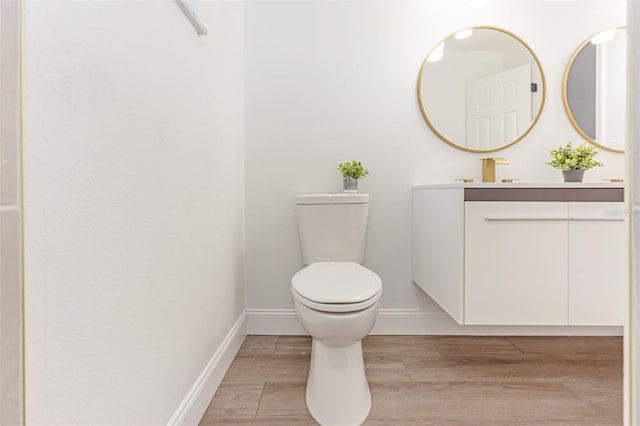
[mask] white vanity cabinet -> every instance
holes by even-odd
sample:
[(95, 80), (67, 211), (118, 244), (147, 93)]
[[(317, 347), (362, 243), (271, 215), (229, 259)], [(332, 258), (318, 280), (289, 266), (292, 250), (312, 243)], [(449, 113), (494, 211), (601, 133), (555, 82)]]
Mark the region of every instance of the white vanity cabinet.
[(622, 188), (609, 185), (564, 184), (560, 186), (537, 187), (522, 185), (461, 184), (415, 187), (413, 199), (413, 281), (460, 324), (487, 325), (622, 325), (626, 316), (627, 260), (627, 239)]
[(549, 324), (558, 325), (567, 323), (567, 264), (568, 260), (567, 203), (521, 202), (466, 202), (464, 230), (465, 241), (464, 258), (464, 270), (465, 324), (511, 324), (524, 325)]
[(628, 231), (623, 203), (612, 203), (585, 202), (583, 203), (569, 203), (569, 213), (570, 219), (568, 224), (569, 246), (568, 290), (569, 306), (568, 313), (570, 325), (623, 325), (627, 315), (628, 301)]

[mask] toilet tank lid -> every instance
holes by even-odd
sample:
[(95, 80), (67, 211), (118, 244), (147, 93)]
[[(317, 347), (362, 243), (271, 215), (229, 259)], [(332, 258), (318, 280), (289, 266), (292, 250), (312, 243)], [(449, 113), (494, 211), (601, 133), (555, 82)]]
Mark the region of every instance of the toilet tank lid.
[(351, 193), (317, 193), (315, 194), (305, 194), (296, 196), (296, 204), (302, 205), (315, 204), (363, 204), (369, 202), (369, 194)]

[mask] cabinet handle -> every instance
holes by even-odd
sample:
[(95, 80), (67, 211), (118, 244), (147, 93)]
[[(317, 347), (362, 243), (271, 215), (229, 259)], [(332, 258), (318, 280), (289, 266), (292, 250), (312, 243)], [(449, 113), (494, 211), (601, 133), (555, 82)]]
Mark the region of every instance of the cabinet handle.
[(556, 221), (569, 220), (569, 218), (565, 216), (560, 217), (560, 216), (556, 217), (550, 216), (485, 216), (485, 221), (547, 221)]
[(625, 217), (617, 217), (613, 216), (609, 217), (603, 217), (599, 216), (601, 217), (571, 217), (570, 220), (577, 221), (624, 221)]
[(568, 220), (577, 221), (623, 221), (626, 219), (623, 217), (557, 217), (530, 216), (486, 216), (483, 218), (487, 221), (555, 221)]

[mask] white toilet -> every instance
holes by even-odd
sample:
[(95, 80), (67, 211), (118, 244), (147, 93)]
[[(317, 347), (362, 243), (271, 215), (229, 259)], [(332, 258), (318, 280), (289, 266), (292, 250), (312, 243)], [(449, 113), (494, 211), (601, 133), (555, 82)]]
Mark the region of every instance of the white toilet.
[(371, 330), (374, 324), (382, 291), (381, 279), (377, 274), (362, 266), (365, 250), (369, 195), (339, 193), (335, 194), (313, 194), (296, 196), (296, 207), (303, 260), (307, 266), (293, 275), (291, 288), (298, 317), (303, 327), (313, 338), (310, 367), (306, 389), (306, 403), (312, 417), (323, 426), (353, 426), (362, 424), (366, 419), (371, 407), (371, 396), (364, 368), (361, 341)]

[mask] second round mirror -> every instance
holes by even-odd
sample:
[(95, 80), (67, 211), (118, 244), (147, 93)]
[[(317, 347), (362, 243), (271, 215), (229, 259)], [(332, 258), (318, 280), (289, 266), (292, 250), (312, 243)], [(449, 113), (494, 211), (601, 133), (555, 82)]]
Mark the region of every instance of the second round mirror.
[(573, 126), (586, 140), (606, 150), (623, 153), (625, 149), (626, 131), (626, 59), (627, 41), (626, 28), (621, 27), (603, 31), (589, 38), (580, 45), (571, 58), (565, 72), (563, 82), (563, 100), (566, 111)]

